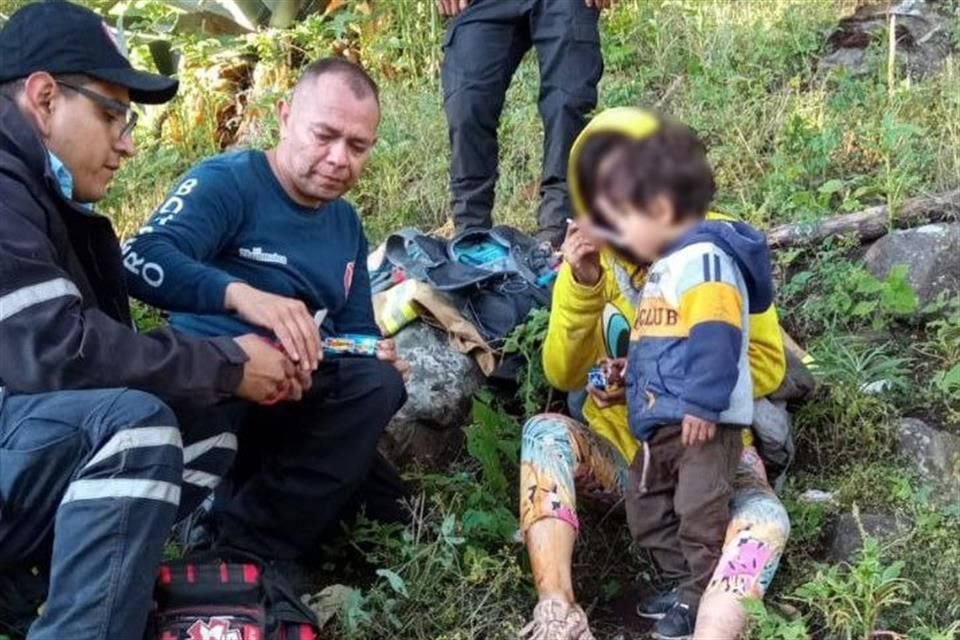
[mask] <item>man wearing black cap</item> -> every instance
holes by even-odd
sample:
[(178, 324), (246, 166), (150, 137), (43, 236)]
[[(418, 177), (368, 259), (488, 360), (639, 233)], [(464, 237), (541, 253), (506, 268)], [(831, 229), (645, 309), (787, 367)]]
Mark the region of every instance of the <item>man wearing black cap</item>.
[(135, 153), (131, 132), (137, 118), (129, 102), (161, 103), (175, 96), (177, 81), (133, 70), (112, 30), (92, 11), (58, 0), (30, 5), (13, 15), (0, 32), (0, 583), (28, 567), (49, 566), (49, 594), (41, 615), (29, 630), (29, 640), (127, 640), (142, 636), (163, 544), (176, 518), (195, 509), (233, 461), (237, 441), (230, 425), (210, 419), (203, 409), (234, 396), (260, 402), (282, 391), (297, 399), (308, 384), (284, 354), (255, 336), (204, 340), (187, 338), (166, 329), (139, 335), (132, 327), (119, 245), (109, 220), (92, 212), (91, 205), (102, 198), (122, 161)]

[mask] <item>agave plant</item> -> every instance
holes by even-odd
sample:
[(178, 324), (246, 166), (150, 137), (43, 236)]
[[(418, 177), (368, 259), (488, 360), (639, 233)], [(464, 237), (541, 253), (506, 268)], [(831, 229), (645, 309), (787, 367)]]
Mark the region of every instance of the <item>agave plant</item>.
[(137, 18), (141, 16), (154, 14), (165, 9), (176, 16), (175, 32), (199, 32), (207, 35), (236, 34), (251, 32), (263, 27), (288, 28), (298, 19), (302, 19), (308, 15), (326, 10), (330, 4), (339, 4), (334, 0), (87, 0), (86, 4), (108, 16)]

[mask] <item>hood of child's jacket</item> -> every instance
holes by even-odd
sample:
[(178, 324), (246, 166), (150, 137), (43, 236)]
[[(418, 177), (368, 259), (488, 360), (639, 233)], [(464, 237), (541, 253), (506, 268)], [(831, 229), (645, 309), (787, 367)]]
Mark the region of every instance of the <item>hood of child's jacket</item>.
[(749, 294), (750, 314), (763, 312), (772, 304), (774, 296), (772, 278), (771, 255), (765, 235), (744, 222), (729, 220), (706, 220), (684, 235), (674, 248), (676, 249), (700, 242), (711, 242), (719, 247), (736, 261), (744, 278)]

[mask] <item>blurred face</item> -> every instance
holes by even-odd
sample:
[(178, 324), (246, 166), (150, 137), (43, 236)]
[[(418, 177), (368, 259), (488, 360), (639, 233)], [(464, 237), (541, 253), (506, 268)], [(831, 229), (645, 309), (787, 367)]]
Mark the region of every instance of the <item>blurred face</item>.
[(654, 216), (630, 206), (625, 207), (621, 206), (615, 207), (600, 198), (596, 205), (607, 223), (616, 230), (621, 240), (623, 247), (642, 261), (651, 262), (657, 259), (664, 249), (675, 236), (671, 225)]
[(359, 99), (341, 75), (327, 74), (299, 86), (289, 103), (281, 102), (278, 108), (281, 138), (276, 150), (276, 167), (280, 181), (293, 198), (302, 204), (316, 207), (340, 197), (353, 187), (366, 165), (375, 142), (380, 115), (376, 100), (372, 93)]
[[(654, 197), (641, 208), (628, 203), (615, 202), (600, 187), (594, 201), (594, 209), (605, 223), (615, 230), (620, 239), (623, 248), (642, 261), (652, 262), (659, 257), (668, 244), (678, 236), (679, 229), (673, 224), (674, 210), (671, 201), (662, 195)], [(598, 165), (596, 185), (605, 185), (612, 169), (623, 160), (623, 154), (613, 152), (602, 159)]]
[[(74, 181), (74, 200), (87, 203), (99, 201), (105, 197), (109, 185), (122, 162), (136, 152), (131, 136), (123, 133), (126, 116), (119, 107), (130, 104), (128, 89), (91, 80), (80, 86), (84, 89), (107, 99), (107, 103), (102, 103), (57, 84), (53, 77), (45, 73), (35, 73), (27, 79), (24, 90), (17, 101), (26, 116), (34, 122), (48, 150), (57, 156), (72, 174)], [(108, 108), (105, 104), (115, 104), (116, 108)]]

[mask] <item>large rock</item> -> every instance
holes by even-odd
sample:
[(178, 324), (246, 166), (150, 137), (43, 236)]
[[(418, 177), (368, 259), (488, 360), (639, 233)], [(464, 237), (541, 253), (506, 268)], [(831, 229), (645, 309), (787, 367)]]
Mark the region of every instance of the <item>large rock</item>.
[(926, 225), (918, 228), (893, 231), (875, 242), (866, 253), (864, 260), (867, 268), (878, 278), (885, 278), (896, 265), (907, 266), (907, 280), (916, 293), (921, 307), (936, 299), (939, 294), (955, 295), (960, 294), (960, 223)]
[(858, 523), (858, 517), (851, 513), (846, 513), (841, 516), (831, 529), (828, 546), (828, 559), (833, 562), (851, 562), (863, 546), (863, 537), (861, 533), (861, 526), (865, 535), (882, 540), (887, 540), (907, 535), (912, 527), (912, 522), (907, 517), (881, 514), (860, 514)]
[(908, 461), (921, 479), (931, 485), (937, 490), (936, 497), (946, 503), (960, 500), (960, 437), (932, 428), (922, 421), (914, 418), (903, 418), (897, 428), (898, 448), (901, 456)]
[(941, 68), (953, 49), (950, 36), (953, 23), (956, 19), (942, 3), (919, 0), (901, 0), (890, 3), (884, 0), (863, 2), (854, 14), (842, 20), (827, 41), (828, 53), (819, 62), (820, 73), (841, 66), (856, 76), (873, 72), (878, 64), (886, 64), (886, 59), (870, 54), (879, 47), (886, 51), (891, 16), (895, 17), (896, 58), (899, 67), (905, 67), (910, 74), (920, 76), (935, 72)]
[(411, 378), (407, 385), (409, 400), (388, 426), (380, 445), (381, 451), (397, 465), (414, 460), (432, 467), (449, 460), (462, 444), (463, 434), (461, 429), (469, 420), (473, 396), (485, 380), (474, 359), (451, 349), (445, 334), (421, 322), (416, 322), (400, 332), (395, 338), (400, 355), (411, 363)]

